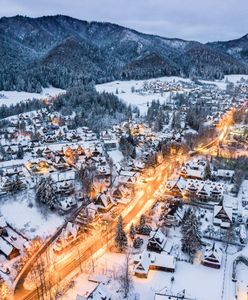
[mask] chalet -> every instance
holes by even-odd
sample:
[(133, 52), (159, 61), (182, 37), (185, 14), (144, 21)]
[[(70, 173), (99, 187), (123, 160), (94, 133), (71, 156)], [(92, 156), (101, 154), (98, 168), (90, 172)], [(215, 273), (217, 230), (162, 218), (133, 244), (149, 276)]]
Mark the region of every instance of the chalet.
[(41, 149), (39, 147), (35, 153), (37, 158), (38, 157), (42, 157), (43, 155), (43, 150), (45, 149)]
[(94, 220), (97, 215), (98, 208), (97, 207), (92, 201), (91, 203), (86, 206), (87, 213), (90, 219)]
[(198, 189), (197, 194), (197, 198), (202, 201), (207, 201), (209, 197), (209, 193), (205, 184), (202, 184), (200, 188)]
[(218, 201), (218, 202), (222, 200), (224, 195), (224, 189), (225, 185), (223, 183), (215, 182), (207, 180), (207, 181), (195, 179), (188, 179), (187, 182), (185, 189), (183, 192), (184, 196), (185, 196), (196, 199), (202, 201), (207, 201), (211, 200), (214, 201)]
[(230, 207), (224, 207), (223, 203), (222, 205), (215, 205), (214, 208), (213, 219), (213, 223), (214, 225), (218, 225), (221, 227), (225, 228), (229, 228), (231, 225), (233, 221), (233, 209)]
[(201, 170), (197, 170), (184, 167), (183, 167), (180, 172), (180, 175), (185, 178), (199, 179), (203, 179), (204, 177), (204, 172)]
[(72, 236), (73, 240), (74, 239), (76, 238), (78, 234), (79, 226), (71, 222), (68, 222), (65, 229), (63, 233), (63, 236), (67, 238), (68, 240), (68, 237)]
[(74, 187), (71, 181), (64, 181), (62, 182), (58, 182), (56, 186), (56, 192), (63, 195), (68, 196), (72, 194), (73, 194), (74, 190)]
[(53, 163), (55, 167), (55, 168), (60, 169), (65, 169), (69, 166), (67, 162), (66, 163), (66, 159), (62, 156), (55, 156), (53, 162)]
[(43, 150), (43, 156), (47, 158), (51, 158), (53, 155), (53, 153), (51, 149), (47, 147)]
[(54, 181), (58, 183), (59, 182), (65, 182), (69, 183), (70, 182), (74, 182), (76, 174), (74, 170), (68, 170), (66, 171), (65, 171), (61, 172), (63, 171), (55, 172), (51, 173), (51, 177)]
[(137, 182), (138, 174), (137, 172), (134, 172), (121, 170), (118, 177), (118, 181), (120, 184), (127, 185), (133, 185)]
[(76, 150), (77, 155), (81, 156), (85, 156), (86, 154), (85, 155), (85, 150), (83, 149), (81, 145), (78, 145), (77, 149)]
[(109, 194), (105, 192), (101, 193), (99, 193), (96, 197), (94, 201), (94, 203), (99, 210), (102, 211), (108, 211), (113, 207), (114, 203), (113, 203), (111, 198)]
[(14, 230), (14, 229), (7, 224), (3, 216), (1, 216), (0, 219), (0, 253), (1, 253), (9, 260), (16, 257), (16, 256), (20, 255), (20, 253), (24, 248), (27, 241), (27, 239)]
[(66, 211), (66, 212), (77, 206), (77, 203), (74, 197), (66, 197), (65, 199), (61, 199), (58, 203), (58, 209), (59, 207), (62, 211)]
[(164, 235), (160, 229), (158, 229), (150, 232), (150, 236), (149, 237), (147, 246), (147, 250), (152, 251), (153, 251), (161, 253), (163, 251), (164, 251), (166, 243), (167, 243), (167, 239), (165, 235)]
[(221, 249), (217, 247), (215, 243), (211, 244), (213, 245), (207, 245), (205, 250), (204, 255), (202, 259), (202, 264), (206, 266), (219, 269), (221, 267), (222, 257), (222, 253)]
[(147, 278), (150, 269), (151, 270), (158, 270), (168, 272), (173, 272), (175, 271), (176, 263), (174, 256), (163, 253), (161, 254), (157, 253), (153, 253), (146, 251), (144, 251), (140, 254), (138, 254), (134, 256), (134, 272), (135, 276), (142, 278)]
[(187, 181), (182, 177), (176, 178), (178, 179), (168, 181), (166, 185), (166, 189), (167, 193), (177, 196), (181, 196), (186, 187)]
[[(87, 225), (92, 221), (93, 221), (96, 215), (97, 210), (96, 206), (94, 212), (92, 215), (92, 211), (90, 211), (89, 207), (88, 207), (81, 209), (81, 210), (77, 215), (75, 219), (75, 223), (81, 226), (83, 226)], [(92, 203), (91, 203), (91, 204), (95, 205)]]
[(127, 203), (131, 200), (131, 194), (130, 190), (123, 185), (118, 186), (114, 191), (113, 190), (112, 196), (117, 202), (126, 204)]
[(204, 179), (205, 175), (206, 165), (207, 165), (206, 161), (197, 159), (199, 160), (194, 160), (187, 163), (186, 164), (186, 165), (181, 168), (180, 175), (181, 176), (185, 178), (198, 179)]

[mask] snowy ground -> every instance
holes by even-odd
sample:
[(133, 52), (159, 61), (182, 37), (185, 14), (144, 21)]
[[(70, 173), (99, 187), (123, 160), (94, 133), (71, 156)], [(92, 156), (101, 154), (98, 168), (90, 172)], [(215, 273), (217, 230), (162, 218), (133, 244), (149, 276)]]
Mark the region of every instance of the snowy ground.
[(108, 154), (109, 156), (113, 161), (115, 165), (121, 162), (123, 158), (123, 155), (121, 151), (119, 150), (111, 150), (113, 151), (108, 151)]
[(2, 203), (1, 204), (0, 212), (4, 217), (7, 223), (8, 223), (19, 231), (23, 233), (26, 237), (31, 239), (38, 235), (42, 238), (45, 238), (49, 235), (53, 233), (59, 226), (63, 224), (64, 220), (63, 216), (58, 216), (52, 212), (48, 212), (47, 214), (42, 214), (41, 209), (37, 207), (34, 198), (31, 191), (26, 191), (21, 195), (11, 196)]
[(248, 79), (248, 75), (242, 75), (235, 74), (231, 75), (226, 75), (223, 80), (208, 81), (204, 80), (200, 80), (200, 82), (209, 84), (213, 84), (217, 85), (220, 89), (226, 89), (227, 82), (225, 81), (227, 80), (235, 84), (242, 78), (244, 78), (246, 80)]
[[(147, 110), (147, 103), (153, 100), (160, 100), (160, 102), (166, 102), (169, 96), (170, 92), (164, 93), (162, 95), (158, 93), (154, 94), (153, 93), (149, 94), (144, 94), (142, 95), (138, 93), (132, 93), (130, 88), (140, 89), (145, 81), (153, 82), (159, 80), (163, 82), (171, 82), (175, 81), (176, 82), (181, 81), (190, 82), (190, 79), (174, 76), (170, 76), (166, 77), (162, 77), (153, 79), (143, 80), (118, 81), (117, 81), (96, 85), (97, 92), (107, 92), (115, 94), (121, 99), (128, 104), (135, 105), (140, 109), (141, 114), (145, 114)], [(227, 75), (223, 80), (209, 81), (202, 81), (200, 82), (211, 84), (215, 84), (221, 89), (226, 89), (226, 79), (231, 82), (236, 83), (243, 77), (244, 79), (248, 79), (248, 75)], [(118, 94), (115, 93), (118, 89)]]
[[(165, 93), (164, 92), (162, 96), (160, 93), (153, 94), (146, 94), (142, 95), (137, 93), (132, 93), (131, 88), (139, 89), (142, 87), (145, 80), (132, 80), (128, 81), (115, 81), (107, 83), (96, 85), (97, 92), (107, 92), (115, 94), (118, 88), (118, 92), (117, 96), (128, 104), (135, 105), (140, 109), (141, 114), (144, 114), (147, 110), (147, 103), (153, 100), (160, 100), (160, 102), (165, 102), (169, 96), (170, 92)], [(173, 76), (168, 77), (163, 77), (152, 79), (146, 80), (150, 82), (159, 80), (165, 82), (171, 82), (175, 79), (175, 82), (182, 80), (183, 81), (189, 81), (189, 79)]]
[[(147, 279), (143, 279), (133, 276), (134, 289), (133, 294), (139, 294), (141, 300), (149, 300), (154, 299), (155, 293), (161, 293), (167, 290), (174, 294), (178, 293), (185, 289), (187, 296), (198, 300), (218, 300), (222, 298), (223, 281), (232, 287), (235, 285), (231, 282), (231, 271), (225, 273), (225, 262), (228, 266), (232, 266), (233, 261), (239, 253), (236, 246), (229, 246), (226, 260), (224, 252), (223, 255), (222, 264), (220, 269), (214, 269), (201, 265), (201, 258), (204, 251), (204, 247), (197, 253), (193, 264), (187, 262), (188, 258), (181, 250), (180, 244), (181, 236), (179, 227), (167, 229), (167, 238), (175, 243), (171, 254), (181, 259), (177, 261), (175, 273), (171, 273), (159, 271), (154, 271), (150, 270)], [(106, 252), (100, 257), (94, 261), (94, 268), (95, 274), (108, 277), (111, 281), (107, 286), (114, 294), (114, 300), (122, 299), (115, 291), (119, 290), (118, 283), (118, 278), (121, 269), (124, 263), (125, 254)], [(75, 287), (66, 294), (63, 299), (70, 300), (75, 299), (77, 295), (91, 287), (92, 283), (87, 280), (89, 276), (88, 274), (92, 273), (92, 269), (88, 266), (83, 270), (87, 270), (86, 274), (82, 274), (77, 278)], [(247, 282), (247, 267), (244, 267), (239, 273), (238, 279), (240, 283), (240, 289), (245, 290)], [(202, 232), (208, 225), (212, 224), (212, 211), (207, 210), (204, 219), (202, 219)], [(139, 251), (140, 252), (146, 248), (147, 241), (147, 237), (142, 236), (144, 243)], [(233, 298), (228, 298), (224, 297), (225, 300), (234, 299), (234, 289), (230, 288), (230, 294)], [(220, 242), (216, 242), (217, 246), (223, 249), (224, 245)], [(174, 278), (174, 283), (171, 282), (172, 275)], [(210, 242), (208, 239), (206, 242)]]
[(51, 87), (47, 88), (44, 88), (42, 92), (40, 94), (38, 93), (19, 92), (15, 91), (0, 91), (0, 105), (3, 104), (10, 106), (11, 104), (15, 104), (14, 105), (20, 102), (35, 98), (38, 99), (44, 99), (50, 97), (56, 96), (62, 93), (65, 93), (65, 90), (57, 88)]
[(248, 293), (248, 267), (243, 263), (239, 263), (237, 266), (237, 298), (238, 300), (242, 300), (245, 299), (244, 296), (245, 295)]
[[(199, 300), (216, 300), (221, 299), (221, 291), (223, 279), (224, 268), (217, 270), (206, 267), (200, 264), (192, 264), (184, 262), (177, 262), (177, 265), (175, 273), (171, 273), (159, 271), (149, 271), (148, 279), (143, 279), (133, 276), (134, 292), (140, 295), (140, 300), (149, 300), (154, 299), (155, 292), (164, 292), (167, 288), (173, 293), (178, 293), (185, 289), (186, 289), (187, 296), (190, 296)], [(118, 277), (118, 273), (124, 262), (124, 254), (107, 253), (97, 261), (95, 266), (97, 274), (106, 276), (113, 279), (109, 286), (113, 290), (113, 284), (117, 286), (118, 290), (118, 283), (112, 281)], [(90, 276), (86, 274), (81, 274), (76, 280), (76, 284), (74, 288), (68, 291), (68, 293), (62, 298), (66, 300), (74, 300), (77, 294), (83, 294), (88, 289), (92, 289), (92, 283), (86, 279)], [(171, 283), (171, 277), (174, 276), (174, 284)], [(207, 286), (211, 287), (208, 290)], [(118, 297), (113, 299), (119, 299)]]

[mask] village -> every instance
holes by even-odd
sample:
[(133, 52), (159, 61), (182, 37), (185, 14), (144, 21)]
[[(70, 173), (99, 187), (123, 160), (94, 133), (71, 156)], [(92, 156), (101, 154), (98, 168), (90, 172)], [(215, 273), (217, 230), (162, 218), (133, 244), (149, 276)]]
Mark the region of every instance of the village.
[[(231, 299), (246, 300), (248, 293), (248, 260), (247, 241), (248, 219), (248, 176), (247, 172), (248, 132), (248, 80), (241, 77), (233, 83), (227, 78), (220, 82), (204, 82), (180, 78), (105, 84), (98, 86), (98, 91), (112, 92), (133, 106), (132, 116), (127, 120), (96, 133), (88, 127), (75, 127), (75, 115), (66, 115), (50, 109), (51, 97), (46, 108), (10, 116), (2, 120), (0, 131), (0, 254), (0, 279), (6, 283), (2, 292), (6, 294), (6, 289), (19, 291), (20, 299), (48, 299), (52, 292), (59, 299), (92, 300), (107, 299), (157, 300), (178, 299)], [(198, 287), (194, 286), (194, 276), (206, 277), (213, 285), (212, 291), (203, 281)], [(189, 276), (181, 270), (193, 270)], [(153, 288), (146, 287), (148, 280)], [(57, 275), (50, 278), (55, 269)], [(35, 298), (41, 294), (45, 298)], [(27, 294), (34, 298), (25, 298)]]

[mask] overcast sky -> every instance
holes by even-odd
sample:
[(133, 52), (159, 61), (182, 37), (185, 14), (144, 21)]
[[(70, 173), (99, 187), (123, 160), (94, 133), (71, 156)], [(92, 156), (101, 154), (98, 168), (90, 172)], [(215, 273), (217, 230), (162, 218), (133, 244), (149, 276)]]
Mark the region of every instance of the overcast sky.
[(146, 33), (156, 34), (167, 37), (175, 37), (193, 40), (198, 40), (204, 42), (208, 41), (223, 40), (238, 38), (248, 33), (248, 0), (0, 0), (0, 16), (12, 16), (18, 14), (34, 17), (45, 15), (64, 14), (84, 20), (93, 21), (107, 21), (133, 28)]

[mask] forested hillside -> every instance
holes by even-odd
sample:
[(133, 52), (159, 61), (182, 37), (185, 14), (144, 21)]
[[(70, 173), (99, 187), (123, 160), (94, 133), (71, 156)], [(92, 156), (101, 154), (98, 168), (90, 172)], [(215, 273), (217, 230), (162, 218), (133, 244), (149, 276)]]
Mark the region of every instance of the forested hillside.
[(204, 45), (198, 42), (164, 38), (158, 36), (143, 34), (130, 29), (109, 23), (89, 22), (79, 20), (65, 16), (53, 16), (34, 18), (19, 16), (8, 18), (4, 17), (0, 19), (0, 90), (23, 90), (33, 92), (39, 92), (42, 88), (51, 85), (66, 89), (73, 86), (80, 86), (90, 82), (99, 83), (116, 79), (141, 79), (166, 75), (195, 76), (205, 79), (222, 78), (224, 74), (237, 73), (247, 73), (246, 61), (233, 56), (211, 45)]

